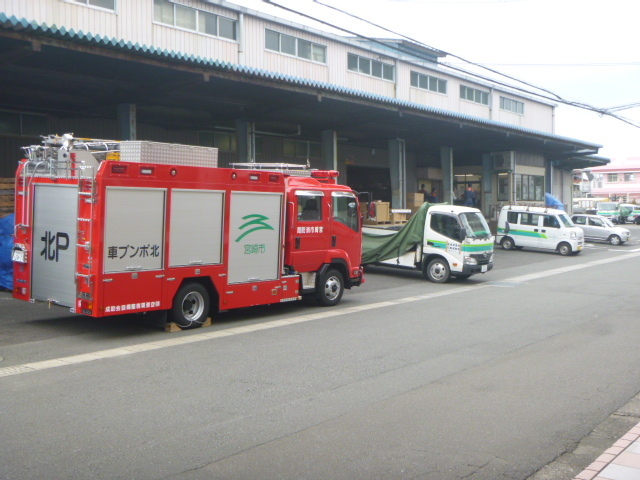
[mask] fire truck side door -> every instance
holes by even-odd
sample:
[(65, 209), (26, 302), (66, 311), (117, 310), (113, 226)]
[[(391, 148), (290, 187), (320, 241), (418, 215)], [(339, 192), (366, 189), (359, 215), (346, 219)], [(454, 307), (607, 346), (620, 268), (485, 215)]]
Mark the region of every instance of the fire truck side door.
[(293, 239), (291, 250), (291, 263), (298, 272), (306, 272), (318, 270), (326, 258), (326, 253), (330, 246), (330, 232), (327, 219), (329, 214), (327, 200), (323, 192), (314, 190), (296, 190), (295, 195), (296, 200)]
[(129, 310), (160, 308), (161, 304), (165, 253), (165, 217), (166, 189), (107, 187), (106, 196), (104, 231), (104, 255), (103, 260), (104, 270), (102, 290), (103, 301), (101, 302), (107, 313), (125, 313)]
[(228, 274), (228, 284), (274, 280), (280, 278), (282, 252), (281, 248), (284, 198), (282, 193), (275, 192), (232, 191), (230, 201), (229, 237), (228, 246), (229, 253)]
[(331, 210), (332, 214), (331, 227), (331, 248), (341, 250), (345, 252), (350, 261), (355, 264), (351, 266), (359, 267), (362, 250), (362, 243), (359, 237), (360, 227), (360, 218), (357, 198), (353, 193), (340, 191), (332, 192), (331, 201)]
[(36, 184), (34, 190), (33, 268), (32, 273), (32, 295), (34, 299), (46, 301), (50, 300), (60, 305), (71, 307), (75, 304), (76, 295), (75, 274), (75, 261), (77, 237), (77, 201), (78, 194), (77, 187), (73, 185), (64, 185)]

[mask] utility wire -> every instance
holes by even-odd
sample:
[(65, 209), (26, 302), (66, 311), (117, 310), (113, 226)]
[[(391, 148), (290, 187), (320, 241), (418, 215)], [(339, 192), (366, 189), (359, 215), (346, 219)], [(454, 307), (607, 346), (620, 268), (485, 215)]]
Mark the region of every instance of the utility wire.
[[(640, 129), (640, 125), (634, 123), (623, 117), (613, 114), (610, 109), (601, 109), (585, 103), (567, 100), (554, 92), (503, 73), (475, 62), (466, 59), (450, 52), (442, 51), (447, 55), (462, 61), (468, 64), (488, 71), (495, 74), (551, 95), (553, 99), (565, 104), (588, 110), (593, 111), (602, 115), (609, 115), (615, 118)], [(440, 50), (436, 48), (375, 23), (339, 8), (327, 4), (319, 0), (313, 0), (313, 2), (351, 17), (366, 23), (370, 25), (406, 39), (412, 42), (434, 50)], [(462, 72), (490, 81), (495, 81), (495, 80), (455, 67), (448, 63), (449, 68)], [(549, 97), (538, 95), (539, 96), (549, 99)], [(502, 84), (503, 85), (513, 87), (513, 86)]]
[[(325, 3), (319, 0), (311, 0), (315, 3), (353, 18), (392, 34), (405, 39), (413, 43), (455, 58), (467, 64), (477, 67), (547, 94), (545, 95), (527, 90), (513, 85), (501, 82), (493, 78), (488, 77), (456, 67), (452, 64), (446, 63), (437, 64), (456, 71), (526, 93), (571, 106), (595, 112), (602, 116), (607, 115), (639, 129), (640, 125), (628, 119), (613, 113), (616, 109), (603, 109), (581, 102), (568, 100), (552, 91), (529, 83), (498, 71), (481, 64), (471, 61), (457, 55), (436, 48), (368, 20), (344, 10)], [(263, 2), (339, 30), (374, 43), (378, 43), (386, 48), (391, 48), (401, 53), (407, 53), (382, 41), (380, 39), (372, 38), (344, 28), (331, 23), (279, 4), (271, 0), (263, 0)]]

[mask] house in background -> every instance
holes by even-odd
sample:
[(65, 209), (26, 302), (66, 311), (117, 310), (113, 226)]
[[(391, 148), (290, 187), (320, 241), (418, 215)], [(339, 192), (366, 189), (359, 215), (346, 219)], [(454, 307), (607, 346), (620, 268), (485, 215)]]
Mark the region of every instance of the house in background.
[(630, 158), (625, 162), (613, 163), (609, 165), (582, 170), (589, 183), (589, 187), (583, 196), (600, 197), (609, 197), (610, 200), (626, 203), (640, 203), (640, 157)]

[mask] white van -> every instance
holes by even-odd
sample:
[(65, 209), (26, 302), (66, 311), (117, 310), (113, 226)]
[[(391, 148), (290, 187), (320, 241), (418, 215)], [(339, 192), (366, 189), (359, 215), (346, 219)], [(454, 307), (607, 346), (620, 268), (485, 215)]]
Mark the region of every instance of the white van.
[(584, 245), (584, 234), (581, 228), (575, 226), (565, 211), (550, 208), (516, 205), (510, 205), (502, 208), (499, 216), (496, 240), (504, 249), (508, 250), (516, 248), (529, 247), (554, 250), (562, 255), (577, 254), (581, 251)]

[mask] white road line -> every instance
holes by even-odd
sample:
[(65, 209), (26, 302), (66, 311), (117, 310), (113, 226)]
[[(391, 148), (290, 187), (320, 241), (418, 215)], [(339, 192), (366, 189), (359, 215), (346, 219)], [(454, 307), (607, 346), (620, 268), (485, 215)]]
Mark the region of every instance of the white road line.
[(322, 313), (307, 314), (287, 319), (280, 319), (252, 325), (241, 326), (219, 331), (198, 333), (180, 337), (93, 352), (77, 355), (7, 367), (0, 368), (0, 377), (7, 377), (31, 372), (113, 358), (209, 340), (248, 333), (334, 317), (424, 300), (442, 297), (493, 286), (502, 286), (510, 284), (520, 284), (538, 279), (610, 263), (622, 261), (640, 256), (640, 248), (632, 253), (622, 256), (589, 262), (506, 279), (495, 283), (490, 282), (480, 285), (475, 285), (460, 287), (438, 292), (400, 298), (395, 300), (338, 309), (327, 310), (323, 309)]

